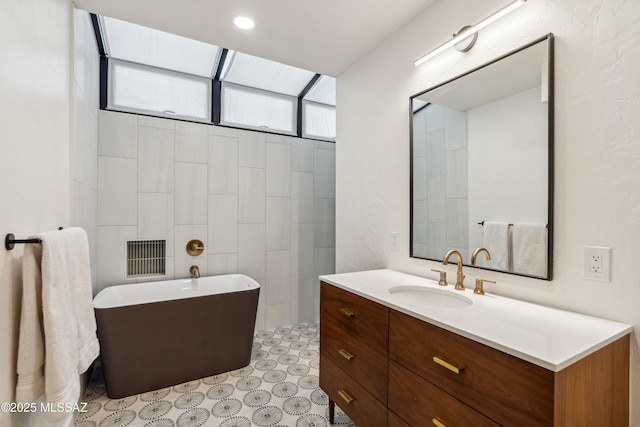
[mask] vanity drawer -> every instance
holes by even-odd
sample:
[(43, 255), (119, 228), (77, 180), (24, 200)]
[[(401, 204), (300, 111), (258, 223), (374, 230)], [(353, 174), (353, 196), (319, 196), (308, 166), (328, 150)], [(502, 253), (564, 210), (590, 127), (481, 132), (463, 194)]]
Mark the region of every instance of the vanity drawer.
[(321, 299), (320, 316), (322, 322), (330, 322), (344, 329), (351, 335), (368, 346), (374, 351), (387, 355), (388, 351), (388, 308), (349, 292), (321, 281)]
[[(424, 426), (450, 426), (499, 427), (499, 425), (447, 393), (395, 362), (391, 361), (389, 367), (389, 410), (401, 415), (404, 420), (411, 426), (419, 427)], [(519, 425), (517, 422), (510, 425)]]
[(356, 425), (365, 427), (382, 427), (387, 426), (387, 407), (379, 401), (355, 381), (348, 376), (329, 360), (321, 357), (319, 382), (322, 389), (328, 396), (330, 400), (334, 401), (343, 411)]
[(328, 359), (350, 376), (377, 398), (386, 404), (387, 400), (388, 357), (376, 351), (349, 335), (346, 331), (337, 327), (331, 323), (326, 321), (321, 323), (321, 334), (320, 348), (321, 358)]
[(412, 427), (390, 410), (388, 412), (388, 427)]
[[(472, 407), (482, 411), (486, 415), (500, 424), (524, 426), (548, 426), (553, 424), (554, 408), (554, 374), (550, 371), (402, 313), (391, 310), (390, 317), (390, 358), (396, 361)], [(437, 363), (434, 358), (449, 364), (449, 368)], [(460, 368), (459, 374), (452, 371), (456, 367)]]

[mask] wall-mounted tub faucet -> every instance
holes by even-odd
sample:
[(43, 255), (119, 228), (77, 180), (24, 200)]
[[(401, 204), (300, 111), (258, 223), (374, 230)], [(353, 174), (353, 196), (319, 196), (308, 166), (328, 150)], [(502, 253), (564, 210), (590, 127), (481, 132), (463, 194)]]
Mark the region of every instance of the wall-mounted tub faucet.
[(200, 276), (199, 267), (196, 265), (192, 265), (190, 268), (190, 272), (193, 278), (200, 278)]

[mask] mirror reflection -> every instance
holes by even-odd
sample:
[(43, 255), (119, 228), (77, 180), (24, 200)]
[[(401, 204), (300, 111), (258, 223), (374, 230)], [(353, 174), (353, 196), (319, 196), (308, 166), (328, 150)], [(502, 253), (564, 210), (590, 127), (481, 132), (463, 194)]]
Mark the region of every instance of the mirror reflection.
[(485, 247), (491, 256), (489, 261), (483, 252), (475, 260), (478, 267), (551, 280), (552, 194), (552, 133), (553, 126), (552, 35), (548, 35), (503, 57), (412, 97), (411, 186), (411, 257), (442, 261), (447, 250), (456, 249), (462, 254), (465, 265), (470, 265), (474, 249)]

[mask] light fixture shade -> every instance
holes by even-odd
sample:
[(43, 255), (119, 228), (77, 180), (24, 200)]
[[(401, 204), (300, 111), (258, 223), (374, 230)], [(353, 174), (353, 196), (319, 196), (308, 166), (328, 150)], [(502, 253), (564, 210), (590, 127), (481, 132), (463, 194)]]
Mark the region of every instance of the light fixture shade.
[(414, 62), (414, 66), (418, 66), (464, 39), (469, 37), (472, 33), (476, 33), (487, 26), (514, 10), (523, 5), (527, 0), (515, 0), (510, 3), (471, 27), (467, 30), (460, 32), (451, 39), (436, 48)]

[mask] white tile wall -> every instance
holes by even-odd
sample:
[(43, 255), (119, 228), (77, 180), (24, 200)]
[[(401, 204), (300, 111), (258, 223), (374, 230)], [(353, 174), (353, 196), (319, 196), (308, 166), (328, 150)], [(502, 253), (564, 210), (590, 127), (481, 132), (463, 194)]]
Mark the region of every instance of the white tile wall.
[(291, 191), (291, 160), (290, 147), (288, 144), (276, 143), (266, 143), (266, 196), (290, 197)]
[(266, 196), (265, 195), (265, 169), (241, 167), (239, 169), (239, 222), (244, 224), (251, 223), (265, 223)]
[(209, 139), (208, 166), (209, 194), (224, 195), (238, 195), (238, 140), (237, 135), (234, 137), (210, 135)]
[[(174, 131), (171, 129), (157, 128), (142, 126), (138, 126), (138, 191), (145, 192), (161, 192), (170, 193), (174, 191), (174, 154), (175, 150), (174, 145)], [(141, 117), (139, 117), (149, 123), (149, 118)]]
[(215, 195), (209, 197), (209, 243), (208, 254), (236, 254), (238, 251), (238, 196)]
[(103, 157), (99, 157), (98, 168), (98, 225), (137, 225), (137, 193), (135, 185), (136, 180), (137, 164), (136, 159), (121, 158), (115, 157)]
[[(333, 144), (255, 132), (101, 111), (100, 121), (107, 129), (99, 129), (102, 148), (99, 160), (103, 174), (99, 191), (101, 217), (98, 280), (102, 286), (124, 282), (124, 246), (126, 239), (146, 238), (167, 239), (169, 264), (166, 278), (189, 277), (189, 266), (197, 263), (203, 275), (242, 273), (254, 278), (262, 285), (256, 328), (273, 327), (287, 323), (317, 319), (319, 298), (318, 274), (332, 274), (335, 270), (335, 152)], [(198, 258), (186, 255), (186, 243), (193, 238), (201, 239), (207, 248)]]
[(174, 166), (175, 174), (175, 220), (176, 224), (201, 224), (206, 225), (208, 221), (207, 209), (208, 211), (207, 172), (208, 169), (206, 164), (176, 162)]

